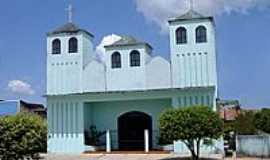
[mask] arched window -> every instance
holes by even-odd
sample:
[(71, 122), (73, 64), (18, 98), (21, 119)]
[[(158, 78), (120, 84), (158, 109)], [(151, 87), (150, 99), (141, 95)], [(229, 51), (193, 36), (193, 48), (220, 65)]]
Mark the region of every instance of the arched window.
[(61, 41), (59, 39), (55, 39), (54, 41), (53, 39), (52, 46), (52, 54), (61, 54)]
[(207, 42), (207, 30), (204, 26), (200, 26), (196, 28), (196, 42), (198, 43), (202, 43)]
[(114, 52), (111, 57), (111, 62), (112, 68), (121, 68), (121, 56), (119, 52)]
[(74, 37), (72, 38), (70, 38), (69, 41), (69, 53), (77, 53), (78, 51), (78, 40)]
[(178, 44), (182, 44), (187, 43), (187, 32), (186, 28), (182, 27), (179, 27), (176, 31), (176, 43)]
[(140, 66), (140, 52), (139, 52), (136, 50), (135, 50), (131, 52), (130, 55), (130, 65), (131, 67)]

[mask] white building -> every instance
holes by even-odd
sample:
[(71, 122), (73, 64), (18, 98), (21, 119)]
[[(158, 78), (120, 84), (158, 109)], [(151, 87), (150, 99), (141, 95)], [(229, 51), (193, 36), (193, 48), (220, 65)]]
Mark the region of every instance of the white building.
[(94, 36), (87, 31), (78, 27), (74, 23), (69, 23), (48, 34), (47, 41), (47, 98), (49, 131), (48, 152), (57, 152), (80, 153), (89, 149), (85, 135), (90, 126), (95, 126), (100, 131), (110, 130), (112, 149), (144, 149), (144, 130), (148, 129), (150, 140), (150, 149), (159, 147), (158, 140), (158, 119), (161, 112), (171, 107), (186, 107), (196, 105), (211, 106), (215, 111), (217, 94), (216, 52), (215, 37), (215, 26), (213, 17), (206, 17), (190, 9), (189, 13), (169, 20), (170, 38), (170, 62), (161, 57), (152, 57), (152, 46), (146, 42), (139, 41), (129, 36), (123, 36), (122, 39), (106, 47), (105, 60), (101, 62), (95, 58), (93, 42)]

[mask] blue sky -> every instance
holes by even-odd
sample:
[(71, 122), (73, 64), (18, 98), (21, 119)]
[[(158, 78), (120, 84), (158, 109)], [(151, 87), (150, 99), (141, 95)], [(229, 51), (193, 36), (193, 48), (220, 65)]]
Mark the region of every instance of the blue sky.
[[(217, 4), (213, 12), (209, 12), (209, 6), (213, 7), (211, 3), (216, 3), (212, 0), (204, 0), (208, 6), (201, 4), (197, 4), (198, 10), (209, 14), (215, 14), (217, 34), (218, 65), (219, 85), (219, 91), (221, 99), (239, 99), (243, 106), (248, 107), (263, 107), (270, 106), (270, 98), (269, 94), (270, 88), (270, 76), (269, 72), (270, 64), (270, 32), (269, 28), (270, 24), (270, 11), (268, 2), (262, 0), (263, 4), (253, 4), (248, 6), (238, 7), (241, 2), (247, 0), (239, 0), (239, 4)], [(22, 98), (26, 100), (41, 103), (45, 103), (45, 99), (41, 96), (45, 94), (46, 52), (46, 33), (67, 22), (67, 13), (65, 9), (70, 2), (65, 0), (7, 0), (1, 2), (0, 11), (0, 25), (1, 23), (0, 35), (0, 99), (15, 99)], [(77, 0), (71, 2), (74, 6), (75, 10), (74, 15), (74, 22), (95, 35), (95, 44), (98, 45), (104, 36), (114, 33), (114, 34), (123, 35), (127, 34), (148, 42), (154, 47), (155, 55), (160, 55), (169, 59), (169, 38), (163, 23), (165, 17), (179, 12), (179, 16), (184, 11), (186, 3), (181, 2), (179, 9), (171, 13), (167, 13), (168, 9), (171, 12), (174, 8), (159, 8), (158, 4), (150, 4), (151, 10), (142, 0), (119, 0), (115, 1), (101, 0)], [(24, 82), (23, 84), (13, 80), (17, 80)], [(161, 0), (157, 0), (152, 2), (155, 3)], [(226, 10), (223, 12), (219, 10)], [(223, 5), (227, 6), (222, 8)]]

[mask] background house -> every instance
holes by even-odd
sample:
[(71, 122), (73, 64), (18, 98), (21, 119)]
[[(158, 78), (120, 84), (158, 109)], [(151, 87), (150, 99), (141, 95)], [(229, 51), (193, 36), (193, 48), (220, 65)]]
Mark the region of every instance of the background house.
[(238, 100), (218, 100), (217, 104), (220, 118), (224, 120), (225, 122), (228, 121), (232, 121), (236, 120), (237, 116), (241, 113), (241, 109), (240, 104)]
[(43, 117), (44, 118), (46, 118), (46, 111), (47, 113), (45, 106), (41, 104), (30, 103), (20, 100), (0, 100), (0, 116), (13, 115), (14, 115), (20, 112), (29, 112), (37, 114)]

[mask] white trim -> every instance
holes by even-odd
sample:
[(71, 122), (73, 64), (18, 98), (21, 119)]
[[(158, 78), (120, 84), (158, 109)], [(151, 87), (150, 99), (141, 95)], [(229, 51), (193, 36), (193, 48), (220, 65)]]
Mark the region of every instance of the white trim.
[(2, 100), (4, 101), (0, 101), (0, 103), (7, 102), (19, 102), (21, 100)]

